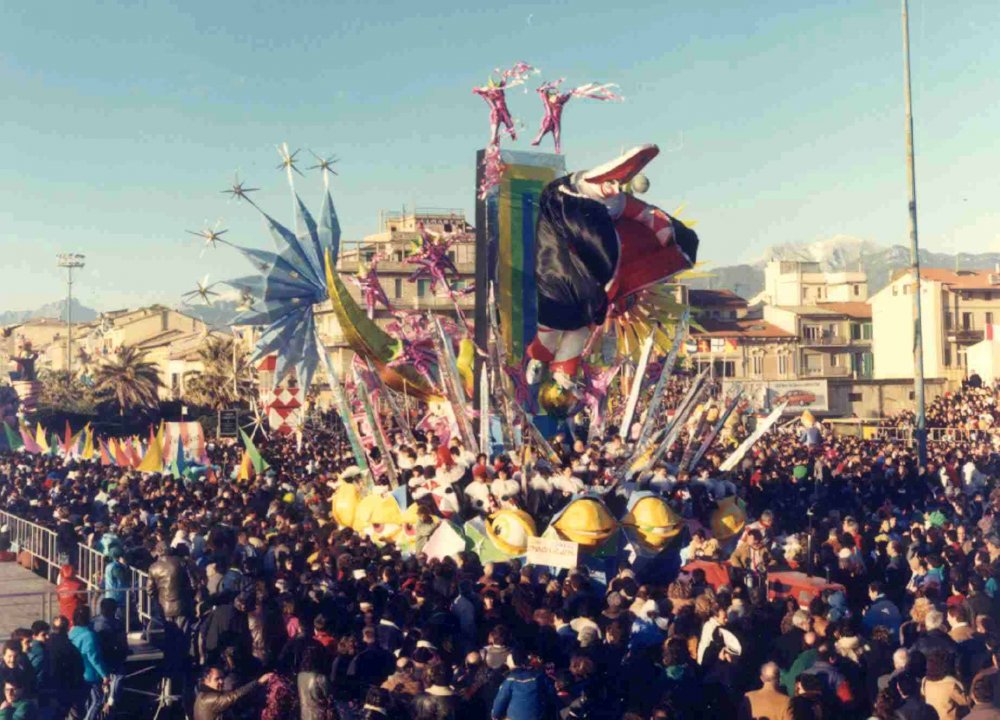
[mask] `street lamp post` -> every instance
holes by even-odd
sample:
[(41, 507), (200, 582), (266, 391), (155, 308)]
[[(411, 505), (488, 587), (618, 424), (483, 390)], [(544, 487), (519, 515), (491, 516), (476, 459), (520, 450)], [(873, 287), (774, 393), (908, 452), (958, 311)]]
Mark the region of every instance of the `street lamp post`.
[(67, 269), (67, 299), (66, 312), (67, 334), (67, 367), (68, 377), (72, 380), (72, 326), (71, 322), (72, 304), (72, 295), (73, 273), (73, 269), (84, 267), (85, 255), (76, 253), (60, 253), (57, 257), (57, 265)]
[(908, 0), (902, 0), (902, 20), (904, 67), (904, 88), (906, 141), (909, 230), (911, 270), (914, 276), (913, 308), (914, 320), (914, 393), (916, 408), (916, 420), (914, 433), (920, 465), (925, 465), (927, 448), (924, 385), (920, 263), (919, 259), (918, 242), (913, 129), (911, 94), (908, 7)]

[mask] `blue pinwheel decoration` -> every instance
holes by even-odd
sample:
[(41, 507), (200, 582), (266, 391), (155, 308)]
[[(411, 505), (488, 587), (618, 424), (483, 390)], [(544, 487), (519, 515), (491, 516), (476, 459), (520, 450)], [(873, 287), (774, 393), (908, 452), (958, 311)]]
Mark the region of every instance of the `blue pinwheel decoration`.
[(301, 388), (308, 388), (319, 364), (323, 351), (316, 330), (314, 306), (328, 298), (325, 266), (326, 256), (336, 260), (341, 232), (331, 195), (327, 189), (319, 225), (296, 193), (294, 197), (299, 234), (293, 232), (262, 210), (247, 197), (242, 196), (262, 214), (275, 246), (275, 252), (232, 245), (257, 268), (258, 274), (238, 278), (224, 282), (238, 291), (243, 301), (244, 311), (233, 320), (234, 324), (264, 326), (252, 359), (257, 361), (273, 353), (277, 354), (274, 381), (278, 385), (292, 369)]

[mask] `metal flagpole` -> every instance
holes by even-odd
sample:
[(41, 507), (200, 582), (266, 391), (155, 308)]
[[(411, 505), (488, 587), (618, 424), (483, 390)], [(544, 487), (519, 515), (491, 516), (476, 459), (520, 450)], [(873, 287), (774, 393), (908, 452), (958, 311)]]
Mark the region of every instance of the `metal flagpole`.
[(916, 408), (916, 423), (914, 435), (920, 465), (925, 465), (927, 446), (926, 429), (922, 332), (921, 284), (918, 242), (912, 109), (911, 92), (908, 7), (908, 0), (902, 0), (902, 21), (904, 64), (904, 91), (906, 126), (907, 183), (909, 197), (908, 207), (911, 269), (914, 277), (913, 296), (914, 331), (914, 393)]

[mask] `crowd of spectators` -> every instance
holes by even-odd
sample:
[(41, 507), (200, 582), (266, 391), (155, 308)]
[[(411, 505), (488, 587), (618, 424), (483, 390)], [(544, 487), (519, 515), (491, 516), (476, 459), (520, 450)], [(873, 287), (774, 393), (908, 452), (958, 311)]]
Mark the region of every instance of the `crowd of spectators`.
[[(262, 446), (272, 469), (238, 483), (239, 446), (210, 445), (213, 471), (181, 478), (22, 453), (0, 453), (0, 501), (5, 511), (52, 528), (66, 561), (59, 587), (59, 617), (16, 631), (2, 649), (0, 720), (106, 715), (127, 659), (124, 614), (136, 610), (126, 568), (147, 570), (156, 619), (146, 636), (163, 649), (162, 673), (174, 679), (194, 720), (295, 717), (311, 720), (492, 718), (496, 720), (754, 718), (940, 718), (1000, 718), (1000, 457), (991, 419), (998, 393), (991, 387), (968, 387), (934, 401), (932, 416), (949, 425), (975, 419), (976, 431), (958, 442), (932, 444), (924, 467), (903, 441), (784, 430), (766, 434), (725, 478), (715, 470), (732, 448), (718, 445), (690, 472), (671, 472), (684, 449), (685, 436), (652, 471), (615, 488), (612, 472), (630, 450), (609, 428), (608, 440), (555, 439), (561, 462), (549, 464), (527, 452), (478, 456), (455, 440), (443, 444), (419, 435), (414, 446), (392, 433), (393, 454), (412, 496), (433, 514), (453, 503), (456, 519), (505, 507), (525, 507), (541, 527), (575, 493), (593, 489), (612, 497), (638, 488), (664, 496), (689, 525), (675, 551), (687, 558), (732, 562), (732, 583), (714, 587), (703, 571), (681, 575), (667, 584), (647, 582), (624, 560), (604, 584), (584, 567), (560, 572), (521, 562), (483, 563), (472, 550), (436, 560), (376, 543), (331, 519), (331, 498), (341, 483), (359, 481), (347, 446), (337, 433), (313, 428), (301, 442), (273, 439)], [(777, 568), (800, 570), (837, 584), (802, 606), (793, 598), (768, 599), (766, 584), (752, 581), (758, 573)], [(750, 518), (743, 534), (724, 544), (711, 537), (708, 516), (721, 498), (736, 493)], [(99, 599), (88, 599), (74, 564), (77, 542), (100, 550), (106, 556)], [(746, 431), (736, 428), (728, 442), (734, 445)]]

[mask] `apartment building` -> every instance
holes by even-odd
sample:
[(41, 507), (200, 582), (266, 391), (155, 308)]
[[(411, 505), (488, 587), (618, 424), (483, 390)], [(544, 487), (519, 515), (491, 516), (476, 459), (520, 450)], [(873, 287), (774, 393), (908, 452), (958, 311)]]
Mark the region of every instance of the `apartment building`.
[[(924, 373), (926, 378), (942, 378), (954, 383), (962, 380), (967, 373), (967, 349), (985, 339), (989, 327), (1000, 322), (1000, 270), (951, 270), (936, 268), (921, 268), (921, 302)], [(896, 273), (890, 283), (870, 298), (873, 317), (873, 350), (877, 378), (912, 378), (914, 373), (914, 294), (916, 286), (912, 269), (905, 269)]]

